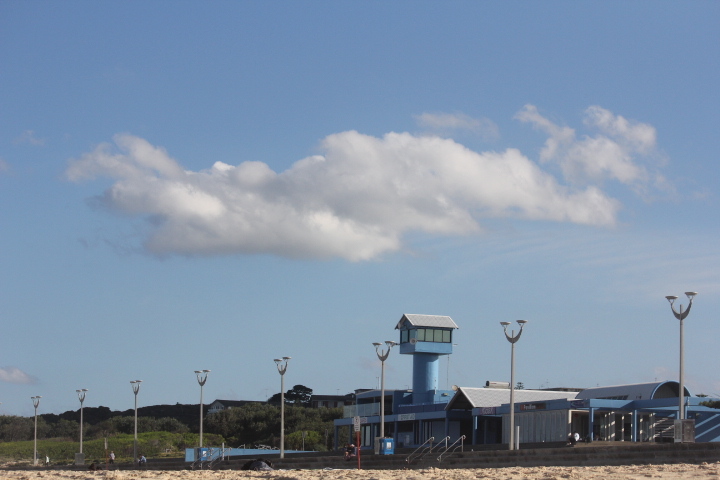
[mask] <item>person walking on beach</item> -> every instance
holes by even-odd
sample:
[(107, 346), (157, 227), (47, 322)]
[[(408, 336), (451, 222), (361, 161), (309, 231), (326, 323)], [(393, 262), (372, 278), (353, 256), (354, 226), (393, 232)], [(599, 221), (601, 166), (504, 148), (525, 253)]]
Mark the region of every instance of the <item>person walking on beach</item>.
[(115, 456), (114, 451), (111, 451), (109, 455), (109, 464), (114, 464)]

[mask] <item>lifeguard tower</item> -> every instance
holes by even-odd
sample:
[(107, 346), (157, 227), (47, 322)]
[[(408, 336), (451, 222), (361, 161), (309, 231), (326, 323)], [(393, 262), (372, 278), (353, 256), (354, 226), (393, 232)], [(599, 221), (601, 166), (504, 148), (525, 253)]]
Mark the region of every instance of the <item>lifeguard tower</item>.
[(396, 327), (400, 332), (400, 353), (413, 355), (412, 404), (435, 403), (438, 399), (439, 363), (440, 356), (452, 354), (452, 336), (453, 330), (459, 328), (449, 316), (422, 315), (416, 314), (404, 314)]

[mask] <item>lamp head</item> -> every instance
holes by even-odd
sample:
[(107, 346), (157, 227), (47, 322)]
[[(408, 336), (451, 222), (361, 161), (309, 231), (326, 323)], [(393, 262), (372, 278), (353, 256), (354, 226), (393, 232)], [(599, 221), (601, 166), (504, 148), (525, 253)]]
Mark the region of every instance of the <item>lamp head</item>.
[(388, 347), (392, 347), (398, 344), (396, 343), (398, 342), (390, 341), (385, 341), (385, 343)]
[(500, 324), (504, 327), (506, 327), (510, 325), (510, 322), (509, 322), (503, 321), (505, 322), (500, 322)]
[(528, 322), (525, 320), (517, 320), (518, 321), (516, 322), (522, 326)]
[(375, 345), (373, 346), (377, 347), (381, 346), (381, 343), (373, 342), (372, 345)]
[(671, 295), (664, 297), (670, 302), (671, 306), (678, 297), (673, 295)]
[(282, 357), (284, 358), (282, 359), (286, 361), (292, 358), (288, 356), (284, 356), (286, 357)]
[(279, 359), (277, 358), (273, 360), (275, 363), (279, 363), (282, 362), (282, 359)]
[(697, 293), (697, 292), (685, 292), (685, 295), (692, 301), (695, 295), (696, 297)]

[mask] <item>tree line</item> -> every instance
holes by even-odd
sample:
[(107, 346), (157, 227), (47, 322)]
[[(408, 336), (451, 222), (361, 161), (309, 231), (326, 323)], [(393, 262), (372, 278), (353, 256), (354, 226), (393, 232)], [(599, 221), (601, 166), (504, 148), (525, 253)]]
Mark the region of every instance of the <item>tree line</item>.
[[(204, 416), (204, 432), (220, 443), (224, 442), (226, 446), (252, 448), (258, 445), (279, 447), (280, 431), (280, 392), (264, 402), (254, 402)], [(285, 393), (285, 448), (324, 451), (332, 448), (334, 437), (333, 420), (342, 418), (342, 408), (308, 408), (312, 390), (302, 385), (296, 385)], [(176, 434), (199, 433), (199, 405), (176, 404), (142, 407), (138, 409), (138, 433), (165, 432)], [(134, 433), (134, 410), (114, 411), (102, 406), (83, 408), (83, 438), (87, 441)], [(57, 439), (69, 441), (79, 441), (80, 410), (54, 414), (38, 414), (37, 439)], [(16, 442), (34, 440), (34, 417), (0, 416), (0, 442)]]

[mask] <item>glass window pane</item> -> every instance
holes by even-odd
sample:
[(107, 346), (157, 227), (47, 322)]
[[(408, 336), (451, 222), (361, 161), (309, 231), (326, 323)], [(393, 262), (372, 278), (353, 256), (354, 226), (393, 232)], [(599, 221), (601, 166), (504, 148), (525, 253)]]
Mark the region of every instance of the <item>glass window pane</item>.
[(434, 341), (438, 343), (441, 343), (442, 341), (442, 337), (443, 331), (439, 329), (435, 329), (434, 334)]
[(402, 330), (401, 333), (401, 343), (405, 343), (408, 342), (408, 331), (406, 330)]
[(441, 340), (445, 343), (450, 343), (451, 341), (451, 331), (449, 330), (444, 330), (443, 333), (443, 340)]
[(425, 341), (425, 329), (417, 329), (417, 340), (420, 341)]

